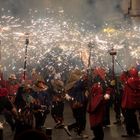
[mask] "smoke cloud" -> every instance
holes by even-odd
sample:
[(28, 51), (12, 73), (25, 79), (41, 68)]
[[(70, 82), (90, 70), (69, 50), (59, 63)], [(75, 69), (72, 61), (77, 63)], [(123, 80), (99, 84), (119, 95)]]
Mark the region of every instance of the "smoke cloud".
[[(79, 52), (75, 53), (75, 48), (81, 48), (85, 49), (86, 45), (90, 42), (95, 40), (100, 43), (97, 44), (92, 57), (93, 63), (98, 62), (94, 65), (105, 65), (110, 68), (110, 55), (108, 56), (108, 50), (112, 47), (112, 43), (117, 46), (122, 47), (118, 53), (117, 52), (118, 60), (127, 67), (133, 63), (135, 58), (139, 58), (139, 48), (133, 51), (133, 47), (135, 43), (138, 47), (139, 39), (139, 33), (131, 32), (126, 33), (128, 30), (123, 30), (124, 32), (116, 37), (116, 33), (112, 38), (107, 37), (108, 34), (103, 32), (106, 27), (105, 26), (109, 27), (114, 25), (125, 26), (124, 22), (124, 15), (121, 8), (121, 4), (122, 0), (0, 0), (0, 27), (11, 27), (9, 28), (2, 28), (3, 34), (2, 42), (4, 46), (3, 49), (4, 54), (3, 57), (3, 61), (9, 71), (10, 68), (15, 71), (15, 68), (20, 69), (22, 65), (23, 60), (18, 58), (24, 58), (24, 48), (22, 48), (24, 43), (20, 37), (23, 33), (27, 32), (31, 33), (31, 40), (29, 49), (29, 55), (31, 59), (27, 62), (30, 64), (40, 65), (42, 63), (42, 59), (46, 64), (45, 57), (49, 58), (48, 61), (48, 66), (55, 62), (55, 56), (51, 62), (50, 58), (52, 58), (54, 51), (52, 51), (52, 55), (49, 55), (51, 48), (58, 48), (59, 46), (65, 50), (64, 54), (62, 54), (66, 59), (65, 55), (67, 52), (67, 60), (71, 59), (72, 54), (74, 53), (74, 62), (77, 66), (75, 58), (81, 55)], [(19, 55), (15, 54), (15, 50), (17, 50), (18, 54)], [(64, 59), (62, 56), (59, 61)], [(68, 50), (70, 45), (71, 51)], [(137, 41), (132, 37), (136, 37)], [(131, 58), (127, 59), (131, 54)], [(82, 47), (81, 42), (83, 42)], [(77, 62), (81, 62), (81, 60)], [(100, 30), (93, 30), (98, 29)], [(130, 34), (133, 33), (133, 35)], [(130, 48), (127, 47), (130, 46)]]
[(29, 9), (36, 10), (38, 10), (38, 18), (45, 16), (47, 16), (47, 14), (45, 10), (47, 8), (49, 8), (56, 12), (53, 16), (57, 16), (57, 12), (60, 10), (63, 10), (65, 15), (67, 15), (67, 18), (71, 18), (73, 21), (80, 22), (86, 21), (89, 25), (94, 25), (98, 27), (102, 26), (104, 23), (109, 22), (121, 22), (119, 21), (123, 20), (123, 16), (120, 6), (121, 8), (120, 4), (121, 0), (0, 0), (0, 8), (4, 8), (6, 12), (8, 10), (9, 10), (13, 16), (23, 18), (26, 20), (28, 20), (29, 16), (28, 17)]

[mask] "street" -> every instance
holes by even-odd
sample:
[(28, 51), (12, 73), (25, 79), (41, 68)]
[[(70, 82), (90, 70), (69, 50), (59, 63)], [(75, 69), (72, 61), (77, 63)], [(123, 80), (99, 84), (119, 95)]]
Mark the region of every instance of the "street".
[[(121, 135), (125, 133), (125, 130), (123, 125), (118, 125), (118, 126), (113, 124), (113, 123), (115, 120), (113, 109), (111, 109), (111, 125), (108, 127), (104, 128), (105, 139), (103, 140), (124, 140), (128, 139), (133, 140), (137, 140), (140, 138), (136, 137), (126, 138), (122, 138)], [(70, 139), (74, 140), (79, 139), (73, 131), (72, 133), (72, 137), (69, 137), (66, 133), (64, 129), (54, 129), (55, 124), (52, 118), (51, 119), (51, 115), (49, 114), (46, 120), (46, 125), (45, 123), (46, 128), (52, 128), (52, 140), (66, 140)], [(71, 109), (70, 109), (69, 105), (66, 104), (65, 107), (64, 117), (65, 121), (65, 125), (72, 123), (74, 121), (72, 115)], [(9, 127), (7, 123), (5, 123), (4, 126), (4, 140), (12, 140), (12, 138), (14, 134), (11, 132)], [(88, 113), (87, 115), (87, 124), (85, 132), (85, 134), (88, 134), (89, 136), (90, 137), (86, 140), (91, 140), (93, 137), (92, 131), (90, 129), (88, 121)], [(3, 117), (1, 117), (1, 120), (4, 121)]]

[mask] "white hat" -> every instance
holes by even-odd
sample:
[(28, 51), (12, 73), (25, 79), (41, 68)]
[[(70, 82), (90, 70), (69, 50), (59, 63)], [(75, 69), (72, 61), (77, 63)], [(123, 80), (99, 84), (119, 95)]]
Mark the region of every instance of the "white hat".
[(17, 80), (15, 79), (17, 79), (15, 74), (10, 74), (9, 79)]

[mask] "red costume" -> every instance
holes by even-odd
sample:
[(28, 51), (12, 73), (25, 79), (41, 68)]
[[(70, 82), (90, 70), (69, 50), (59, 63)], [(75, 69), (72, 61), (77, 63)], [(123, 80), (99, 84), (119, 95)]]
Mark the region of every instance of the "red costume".
[(140, 78), (138, 76), (138, 71), (134, 68), (132, 68), (129, 72), (129, 74), (127, 71), (126, 75), (121, 76), (121, 80), (123, 76), (124, 87), (124, 91), (122, 99), (122, 107), (124, 111), (125, 124), (126, 128), (127, 135), (121, 135), (124, 137), (128, 137), (136, 135), (140, 133), (139, 127), (138, 124), (137, 117), (135, 111), (136, 113), (136, 109), (140, 109)]
[(94, 136), (93, 140), (103, 140), (104, 138), (103, 124), (105, 112), (105, 105), (104, 107), (105, 103), (104, 100), (103, 91), (101, 85), (98, 83), (94, 83), (96, 84), (93, 84), (91, 91), (91, 96), (88, 108), (89, 117), (91, 129), (93, 132)]
[(104, 106), (104, 100), (102, 88), (100, 84), (96, 83), (92, 86), (91, 93), (91, 98), (89, 103), (88, 110), (87, 110), (89, 114), (90, 125), (92, 129), (94, 127), (97, 125), (102, 124), (104, 116), (104, 109), (105, 111)]
[(122, 99), (122, 108), (133, 109), (140, 109), (140, 78), (138, 76), (138, 71), (134, 68), (132, 68), (129, 72), (129, 77), (130, 75), (129, 79), (128, 76), (123, 75), (124, 79), (123, 77), (124, 87), (124, 93)]

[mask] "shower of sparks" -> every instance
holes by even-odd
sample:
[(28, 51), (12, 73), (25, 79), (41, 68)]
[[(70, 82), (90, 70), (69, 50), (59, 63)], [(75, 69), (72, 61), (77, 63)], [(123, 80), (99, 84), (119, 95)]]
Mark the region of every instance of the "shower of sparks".
[[(23, 70), (23, 66), (25, 54), (25, 40), (28, 36), (29, 40), (28, 53), (27, 65), (28, 63), (28, 68), (39, 67), (43, 70), (48, 67), (57, 65), (61, 70), (65, 69), (68, 65), (69, 69), (79, 66), (83, 68), (87, 67), (89, 59), (89, 52), (88, 43), (90, 42), (94, 44), (91, 50), (91, 66), (101, 66), (107, 69), (111, 68), (111, 56), (109, 55), (109, 51), (113, 46), (117, 53), (117, 59), (121, 65), (125, 68), (129, 68), (132, 61), (135, 66), (135, 62), (140, 60), (140, 46), (139, 48), (140, 40), (140, 31), (135, 28), (127, 30), (123, 28), (118, 30), (113, 28), (108, 27), (100, 31), (95, 32), (95, 28), (93, 31), (86, 31), (82, 25), (87, 23), (82, 22), (80, 28), (77, 23), (73, 23), (69, 18), (67, 21), (62, 18), (64, 15), (64, 10), (58, 11), (60, 17), (58, 21), (54, 16), (43, 18), (36, 19), (32, 14), (30, 21), (27, 22), (18, 18), (8, 15), (2, 15), (0, 21), (0, 25), (1, 55), (1, 62), (6, 72), (7, 71), (18, 71), (18, 72)], [(120, 70), (118, 64), (116, 70), (118, 71)], [(34, 11), (33, 15), (39, 11)]]

